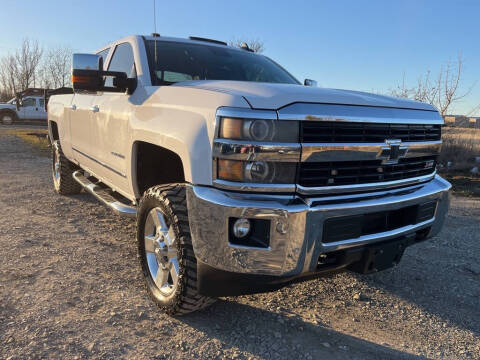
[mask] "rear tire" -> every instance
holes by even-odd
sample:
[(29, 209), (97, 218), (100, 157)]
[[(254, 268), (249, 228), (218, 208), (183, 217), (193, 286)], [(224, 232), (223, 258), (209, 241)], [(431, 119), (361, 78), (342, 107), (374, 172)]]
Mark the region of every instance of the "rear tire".
[(193, 249), (188, 218), (185, 186), (181, 184), (171, 184), (167, 185), (155, 186), (147, 190), (140, 201), (137, 211), (137, 236), (139, 256), (147, 290), (154, 302), (165, 312), (171, 315), (177, 315), (189, 313), (206, 307), (214, 303), (215, 299), (198, 294), (197, 289), (197, 264)]
[(16, 114), (13, 113), (9, 111), (8, 111), (0, 114), (0, 119), (2, 124), (7, 125), (12, 125), (17, 119), (18, 121)]
[(74, 171), (78, 170), (77, 166), (69, 161), (64, 155), (61, 148), (60, 143), (57, 139), (52, 145), (52, 174), (54, 186), (56, 192), (62, 195), (69, 195), (76, 194), (80, 193), (82, 189), (81, 185), (74, 180), (72, 175)]

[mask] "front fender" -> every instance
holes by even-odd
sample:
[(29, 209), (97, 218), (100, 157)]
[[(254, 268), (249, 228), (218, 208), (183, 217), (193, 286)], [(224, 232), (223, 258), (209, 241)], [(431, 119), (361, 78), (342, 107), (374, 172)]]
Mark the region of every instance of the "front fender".
[[(149, 126), (145, 126), (134, 131), (134, 136), (132, 140), (132, 144), (138, 141), (146, 142), (169, 150), (177, 154), (182, 161), (185, 178), (188, 183), (208, 185), (212, 183), (211, 144), (205, 119), (198, 115), (191, 114), (186, 118), (182, 119), (182, 114), (176, 113), (171, 113), (171, 121), (163, 121), (159, 119), (149, 122)], [(141, 123), (145, 125), (145, 116), (142, 116)], [(135, 170), (134, 165), (131, 170)], [(144, 109), (141, 113), (145, 113)]]
[[(177, 154), (182, 161), (186, 182), (196, 185), (212, 185), (212, 146), (214, 134), (217, 109), (222, 106), (242, 107), (249, 108), (248, 104), (243, 98), (224, 93), (190, 88), (170, 86), (162, 87), (148, 87), (136, 94), (134, 101), (137, 106), (131, 117), (131, 145), (138, 141), (147, 142), (167, 149)], [(133, 172), (135, 167), (131, 166)]]

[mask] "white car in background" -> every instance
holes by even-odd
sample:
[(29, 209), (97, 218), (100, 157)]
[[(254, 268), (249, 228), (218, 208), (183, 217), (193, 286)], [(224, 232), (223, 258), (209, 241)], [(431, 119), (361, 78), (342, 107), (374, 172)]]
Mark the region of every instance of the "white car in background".
[(16, 99), (15, 97), (6, 103), (0, 105), (0, 122), (5, 125), (9, 125), (19, 120), (47, 120), (47, 115), (44, 104), (44, 100), (43, 96), (27, 96), (22, 99), (22, 102), (17, 108)]

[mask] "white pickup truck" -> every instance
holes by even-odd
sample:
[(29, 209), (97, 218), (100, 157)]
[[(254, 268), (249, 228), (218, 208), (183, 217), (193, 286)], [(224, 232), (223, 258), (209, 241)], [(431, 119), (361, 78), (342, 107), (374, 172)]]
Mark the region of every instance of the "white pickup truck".
[(4, 104), (0, 103), (0, 122), (5, 125), (10, 125), (15, 122), (19, 120), (47, 120), (47, 113), (45, 109), (43, 96), (25, 96), (22, 100), (17, 107), (17, 103), (18, 99), (14, 98)]
[(448, 208), (450, 184), (436, 174), (436, 162), (441, 146), (442, 117), (432, 106), (423, 103), (359, 92), (306, 86), (269, 58), (252, 52), (247, 48), (234, 48), (218, 41), (192, 37), (188, 39), (155, 36), (128, 36), (110, 44), (94, 54), (74, 54), (72, 73), (74, 94), (51, 96), (48, 105), (48, 122), (53, 151), (53, 180), (56, 191), (63, 195), (79, 193), (83, 188), (120, 214), (136, 217), (139, 256), (148, 291), (156, 303), (170, 314), (191, 312), (212, 303), (215, 297), (271, 291), (291, 283), (341, 270), (371, 273), (395, 266), (400, 260), (406, 247), (431, 237), (440, 231)]

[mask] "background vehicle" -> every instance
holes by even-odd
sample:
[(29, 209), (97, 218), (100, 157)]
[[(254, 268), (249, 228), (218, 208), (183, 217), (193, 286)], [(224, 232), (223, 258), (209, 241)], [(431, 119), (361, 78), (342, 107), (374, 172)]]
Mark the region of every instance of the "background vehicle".
[(47, 111), (46, 113), (43, 93), (43, 89), (27, 89), (24, 91), (17, 94), (16, 98), (13, 98), (5, 104), (0, 104), (0, 122), (6, 125), (9, 125), (19, 120), (47, 120)]
[(406, 247), (435, 235), (440, 231), (448, 208), (450, 184), (436, 174), (436, 160), (441, 147), (441, 115), (429, 104), (352, 91), (304, 86), (285, 70), (266, 57), (213, 40), (198, 38), (182, 39), (153, 36), (129, 36), (100, 49), (96, 54), (74, 54), (72, 78), (75, 94), (51, 95), (48, 105), (48, 124), (53, 146), (52, 170), (55, 189), (60, 194), (73, 194), (85, 189), (118, 213), (136, 217), (139, 254), (148, 291), (156, 303), (169, 313), (185, 313), (209, 305), (214, 297), (274, 290), (292, 282), (343, 269), (366, 273), (379, 271), (398, 264)]

